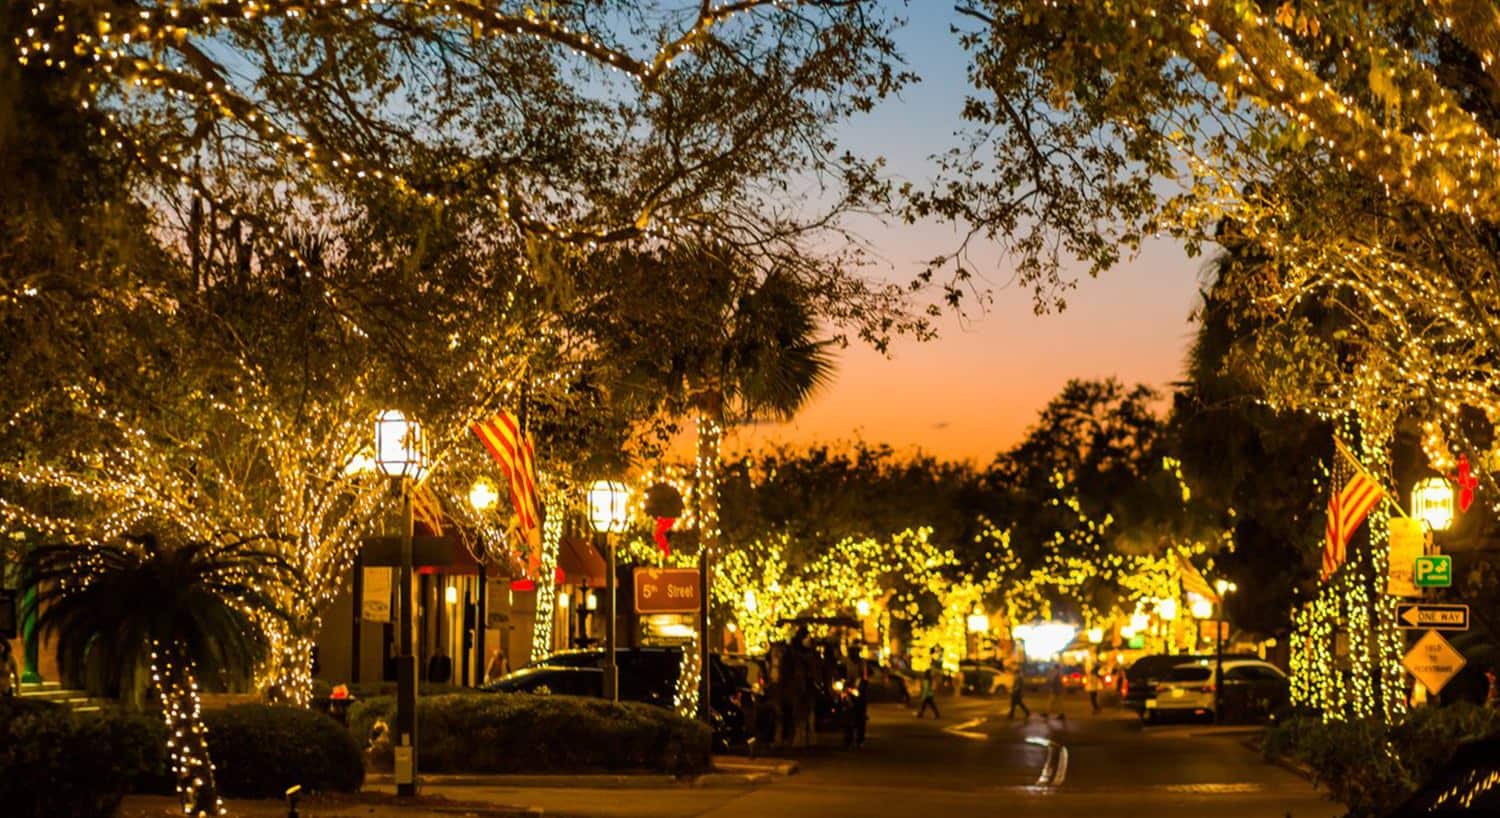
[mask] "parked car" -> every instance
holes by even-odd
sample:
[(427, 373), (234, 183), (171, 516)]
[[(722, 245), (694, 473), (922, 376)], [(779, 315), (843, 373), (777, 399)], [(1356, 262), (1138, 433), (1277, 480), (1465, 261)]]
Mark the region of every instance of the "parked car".
[(964, 660), (960, 663), (959, 667), (962, 678), (962, 687), (964, 695), (997, 695), (1007, 692), (1013, 684), (1014, 674), (997, 665), (996, 663)]
[(604, 697), (603, 670), (594, 668), (567, 666), (531, 666), (513, 672), (481, 688), (487, 692), (526, 693), (541, 695), (552, 694), (591, 697)]
[[(1121, 688), (1122, 706), (1144, 717), (1147, 700), (1155, 696), (1156, 683), (1162, 679), (1176, 666), (1189, 662), (1214, 659), (1213, 655), (1163, 654), (1153, 654), (1140, 657), (1126, 669)], [(1251, 654), (1224, 654), (1224, 660), (1258, 659)]]
[(1218, 669), (1213, 659), (1200, 659), (1193, 662), (1180, 664), (1169, 671), (1165, 678), (1156, 683), (1154, 696), (1146, 700), (1143, 718), (1147, 723), (1174, 716), (1188, 715), (1215, 718), (1217, 706), (1223, 707), (1226, 715), (1233, 713), (1236, 720), (1258, 719), (1268, 716), (1284, 705), (1288, 698), (1289, 682), (1285, 674), (1273, 665), (1257, 659), (1225, 659), (1222, 665), (1222, 688), (1216, 705), (1215, 694), (1220, 685)]
[[(493, 692), (523, 692), (604, 697), (605, 650), (601, 648), (588, 648), (556, 652), (483, 688)], [(641, 647), (616, 649), (619, 699), (668, 708), (674, 707), (682, 657), (681, 647)], [(711, 657), (711, 716), (717, 745), (725, 747), (742, 743), (749, 737), (751, 727), (746, 723), (749, 700), (757, 695), (748, 683), (748, 674), (713, 653)]]

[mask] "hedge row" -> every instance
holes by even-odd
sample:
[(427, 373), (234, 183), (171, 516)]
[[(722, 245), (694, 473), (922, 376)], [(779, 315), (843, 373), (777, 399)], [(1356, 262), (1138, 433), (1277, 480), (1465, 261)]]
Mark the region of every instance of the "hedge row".
[(1349, 807), (1349, 818), (1383, 815), (1406, 800), (1450, 758), (1461, 743), (1500, 734), (1500, 713), (1467, 703), (1458, 703), (1446, 706), (1417, 708), (1398, 724), (1388, 726), (1375, 719), (1325, 723), (1316, 716), (1296, 717), (1269, 731), (1264, 747), (1267, 757), (1288, 756), (1310, 767), (1317, 782), (1328, 788), (1331, 797)]
[[(110, 815), (127, 792), (170, 794), (175, 790), (166, 745), (166, 729), (159, 716), (110, 709), (82, 715), (50, 703), (0, 700), (0, 803), (7, 818), (101, 817)], [(309, 791), (358, 791), (365, 775), (360, 749), (344, 728), (324, 715), (298, 708), (245, 705), (205, 713), (210, 755), (216, 767), (216, 781), (223, 796), (247, 798), (280, 797), (288, 787), (299, 784)]]
[[(422, 769), (430, 772), (509, 773), (646, 769), (677, 774), (693, 774), (709, 768), (712, 736), (708, 726), (658, 707), (634, 703), (613, 704), (599, 699), (566, 696), (497, 693), (441, 695), (418, 700), (418, 752)], [(377, 721), (394, 726), (395, 700), (387, 696), (357, 702), (350, 711), (349, 725), (353, 735), (367, 742)], [(394, 759), (388, 733), (370, 744), (369, 758), (373, 767), (390, 768)]]
[(0, 698), (0, 806), (7, 818), (103, 818), (112, 814), (126, 793), (139, 786), (154, 789), (171, 784), (159, 776), (166, 766), (165, 729), (160, 723), (140, 715), (112, 714), (107, 716), (79, 715), (57, 705)]

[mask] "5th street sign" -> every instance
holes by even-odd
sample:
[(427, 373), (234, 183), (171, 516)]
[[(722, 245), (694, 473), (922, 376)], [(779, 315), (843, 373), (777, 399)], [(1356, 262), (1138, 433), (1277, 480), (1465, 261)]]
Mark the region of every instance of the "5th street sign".
[(699, 609), (699, 573), (697, 569), (672, 568), (659, 569), (653, 568), (636, 568), (633, 575), (634, 583), (634, 606), (637, 614), (684, 613), (697, 613)]
[(1428, 629), (1454, 631), (1465, 631), (1469, 629), (1469, 605), (1401, 604), (1397, 606), (1398, 627), (1405, 629)]
[(1418, 588), (1441, 587), (1450, 587), (1452, 583), (1452, 561), (1450, 556), (1443, 555), (1417, 557), (1414, 569), (1414, 583)]

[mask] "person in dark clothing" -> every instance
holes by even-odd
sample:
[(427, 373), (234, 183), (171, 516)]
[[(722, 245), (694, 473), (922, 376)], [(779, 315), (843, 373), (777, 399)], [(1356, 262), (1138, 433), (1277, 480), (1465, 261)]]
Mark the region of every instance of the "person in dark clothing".
[(1049, 695), (1047, 710), (1043, 714), (1046, 719), (1053, 716), (1062, 721), (1066, 722), (1066, 716), (1063, 710), (1063, 696), (1064, 688), (1062, 663), (1056, 663), (1049, 675), (1047, 684)]
[(865, 738), (868, 719), (867, 703), (869, 668), (862, 656), (862, 649), (858, 644), (850, 647), (848, 664), (845, 671), (844, 690), (846, 704), (849, 708), (845, 734), (845, 746), (861, 747)]
[(1024, 712), (1024, 719), (1029, 720), (1031, 712), (1023, 700), (1023, 695), (1025, 680), (1025, 664), (1023, 660), (1017, 663), (1013, 681), (1010, 692), (1010, 709), (1007, 719), (1013, 719), (1018, 708)]
[(941, 718), (935, 699), (933, 671), (930, 667), (923, 674), (921, 685), (921, 699), (917, 716), (920, 720), (930, 706), (935, 719)]

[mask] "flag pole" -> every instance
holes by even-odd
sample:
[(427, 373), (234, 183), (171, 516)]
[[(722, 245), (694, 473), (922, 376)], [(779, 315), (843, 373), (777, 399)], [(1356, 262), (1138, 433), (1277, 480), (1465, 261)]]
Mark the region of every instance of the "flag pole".
[(1382, 500), (1393, 508), (1399, 516), (1404, 518), (1409, 516), (1399, 503), (1392, 499), (1391, 494), (1384, 489), (1384, 482), (1376, 477), (1368, 470), (1362, 464), (1336, 433), (1333, 438), (1337, 451), (1359, 472), (1381, 489)]

